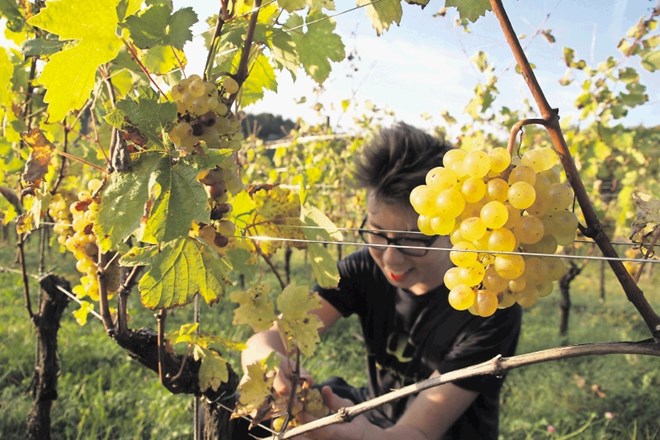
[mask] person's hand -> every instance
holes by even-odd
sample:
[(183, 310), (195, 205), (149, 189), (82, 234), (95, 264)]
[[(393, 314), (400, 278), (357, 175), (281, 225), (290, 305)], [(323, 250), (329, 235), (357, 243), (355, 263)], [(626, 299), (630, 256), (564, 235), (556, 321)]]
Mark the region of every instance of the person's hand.
[[(280, 363), (275, 377), (273, 382), (273, 386), (276, 396), (289, 397), (291, 392), (291, 385), (293, 381), (293, 375), (295, 367), (295, 362), (294, 362), (285, 356), (281, 355)], [(300, 365), (299, 372), (299, 384), (304, 381), (308, 383), (309, 386), (313, 385), (313, 379), (309, 372)]]
[[(318, 440), (361, 440), (368, 429), (370, 424), (365, 417), (359, 416), (348, 423), (341, 423), (335, 424), (316, 430), (305, 433), (303, 438)], [(355, 405), (351, 400), (343, 398), (333, 393), (331, 387), (325, 386), (321, 391), (323, 399), (325, 404), (332, 413), (336, 412), (341, 408), (351, 407)], [(301, 413), (299, 416), (303, 424), (311, 422), (317, 419), (317, 418), (307, 413)]]

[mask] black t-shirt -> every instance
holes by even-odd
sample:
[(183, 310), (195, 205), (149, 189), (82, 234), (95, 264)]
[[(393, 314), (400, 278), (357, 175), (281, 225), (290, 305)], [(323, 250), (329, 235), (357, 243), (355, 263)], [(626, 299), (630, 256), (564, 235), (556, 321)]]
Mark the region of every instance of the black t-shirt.
[[(368, 366), (368, 399), (428, 378), (434, 370), (444, 373), (486, 361), (498, 355), (509, 356), (514, 353), (520, 332), (521, 312), (517, 305), (497, 312), (489, 318), (477, 317), (466, 311), (457, 311), (448, 304), (446, 287), (442, 285), (422, 295), (414, 295), (389, 283), (366, 249), (362, 249), (339, 262), (340, 283), (337, 289), (314, 288), (345, 317), (354, 313), (359, 316), (365, 340)], [(454, 382), (458, 387), (479, 392), (478, 397), (462, 416), (458, 419), (444, 438), (451, 439), (498, 439), (499, 394), (503, 378), (488, 375), (469, 378)], [(370, 411), (366, 415), (371, 422), (383, 428), (394, 425), (416, 396), (410, 396)]]

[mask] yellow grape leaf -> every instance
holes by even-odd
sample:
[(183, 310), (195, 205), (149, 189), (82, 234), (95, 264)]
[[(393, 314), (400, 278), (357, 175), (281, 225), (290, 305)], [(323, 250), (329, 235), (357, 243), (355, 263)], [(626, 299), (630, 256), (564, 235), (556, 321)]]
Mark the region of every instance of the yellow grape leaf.
[(252, 364), (247, 366), (247, 379), (240, 384), (238, 389), (239, 395), (239, 401), (235, 411), (235, 416), (248, 415), (263, 406), (265, 402), (269, 402), (272, 394), (272, 387), (275, 375), (274, 364), (276, 356), (273, 352), (268, 357)]
[(193, 353), (195, 360), (201, 360), (201, 363), (198, 375), (198, 381), (201, 392), (211, 388), (214, 392), (219, 388), (222, 383), (228, 381), (228, 375), (227, 362), (215, 349), (206, 349), (196, 344)]
[(290, 283), (281, 293), (277, 299), (277, 304), (281, 314), (278, 320), (278, 326), (288, 351), (291, 352), (294, 348), (298, 348), (304, 356), (312, 356), (319, 339), (318, 329), (323, 325), (320, 319), (317, 315), (311, 313), (311, 311), (319, 308), (321, 304), (319, 298), (309, 289), (303, 286), (297, 286)]
[(28, 20), (29, 24), (43, 29), (58, 36), (61, 41), (69, 40), (62, 50), (52, 55), (37, 79), (37, 83), (44, 86), (46, 90), (44, 101), (49, 104), (49, 122), (61, 121), (69, 111), (80, 109), (88, 98), (94, 86), (96, 70), (100, 65), (115, 59), (122, 46), (122, 42), (116, 31), (118, 23), (117, 10), (118, 0), (49, 0), (38, 14)]
[(271, 327), (276, 318), (274, 306), (269, 294), (270, 290), (269, 286), (265, 284), (260, 283), (245, 291), (234, 291), (230, 296), (231, 300), (239, 304), (239, 306), (234, 312), (233, 324), (238, 325), (244, 324), (248, 325), (256, 332), (262, 331)]

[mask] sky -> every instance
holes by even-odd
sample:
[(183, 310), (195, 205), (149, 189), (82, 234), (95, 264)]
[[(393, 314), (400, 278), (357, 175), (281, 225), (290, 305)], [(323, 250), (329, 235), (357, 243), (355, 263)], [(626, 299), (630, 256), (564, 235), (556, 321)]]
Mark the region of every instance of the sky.
[[(378, 37), (362, 8), (333, 17), (348, 51), (356, 55), (352, 62), (334, 63), (332, 76), (324, 83), (322, 94), (315, 93), (315, 83), (301, 72), (294, 83), (288, 71), (278, 75), (278, 92), (268, 92), (262, 102), (244, 109), (253, 113), (267, 112), (293, 119), (301, 117), (310, 124), (323, 123), (328, 117), (331, 125), (338, 131), (350, 131), (354, 128), (353, 117), (365, 113), (365, 103), (370, 102), (380, 108), (395, 111), (397, 119), (425, 128), (439, 124), (442, 110), (447, 110), (462, 123), (468, 120), (463, 110), (473, 93), (475, 85), (486, 78), (470, 63), (470, 58), (479, 51), (485, 51), (494, 66), (500, 92), (496, 105), (520, 108), (525, 97), (532, 101), (530, 93), (521, 76), (515, 73), (513, 56), (494, 15), (490, 13), (471, 26), (468, 34), (454, 24), (456, 10), (451, 7), (445, 17), (432, 17), (444, 4), (443, 0), (431, 0), (425, 9), (405, 4), (401, 23)], [(611, 55), (620, 58), (616, 46), (629, 29), (643, 16), (647, 17), (657, 0), (505, 0), (504, 4), (516, 33), (527, 35), (521, 41), (530, 62), (536, 65), (535, 74), (551, 106), (559, 108), (562, 118), (570, 117), (572, 104), (579, 91), (578, 86), (562, 87), (558, 82), (566, 70), (562, 55), (565, 46), (575, 49), (577, 57), (593, 65)], [(625, 120), (629, 124), (658, 125), (660, 110), (660, 73), (648, 74), (643, 71), (642, 82), (646, 85), (650, 101), (640, 109), (633, 109)], [(186, 48), (190, 71), (201, 70), (205, 56), (199, 35), (204, 30), (203, 19), (215, 11), (216, 2), (200, 2), (192, 0), (174, 0), (175, 7), (192, 6), (200, 15), (200, 23), (194, 28), (196, 37)], [(336, 0), (336, 13), (353, 8), (354, 0)], [(549, 29), (557, 41), (551, 45), (540, 35), (532, 36), (542, 29)], [(346, 115), (342, 113), (339, 102), (344, 99), (351, 99), (352, 105)], [(312, 108), (317, 102), (324, 106), (320, 113)], [(641, 67), (636, 63), (627, 64), (641, 72)], [(301, 97), (307, 97), (307, 103), (297, 104)]]

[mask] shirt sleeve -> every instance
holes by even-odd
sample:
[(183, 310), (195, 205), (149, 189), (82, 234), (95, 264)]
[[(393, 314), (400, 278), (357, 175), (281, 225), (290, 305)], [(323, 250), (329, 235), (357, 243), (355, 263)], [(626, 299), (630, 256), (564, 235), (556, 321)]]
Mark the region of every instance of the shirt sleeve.
[[(514, 354), (519, 337), (521, 322), (521, 308), (516, 305), (505, 309), (499, 310), (489, 318), (483, 319), (477, 318), (460, 333), (453, 346), (440, 365), (440, 373), (452, 371), (474, 365), (491, 359), (499, 355), (504, 356), (510, 356)], [(491, 375), (481, 375), (455, 381), (454, 383), (462, 388), (482, 392), (499, 388), (504, 378)]]

